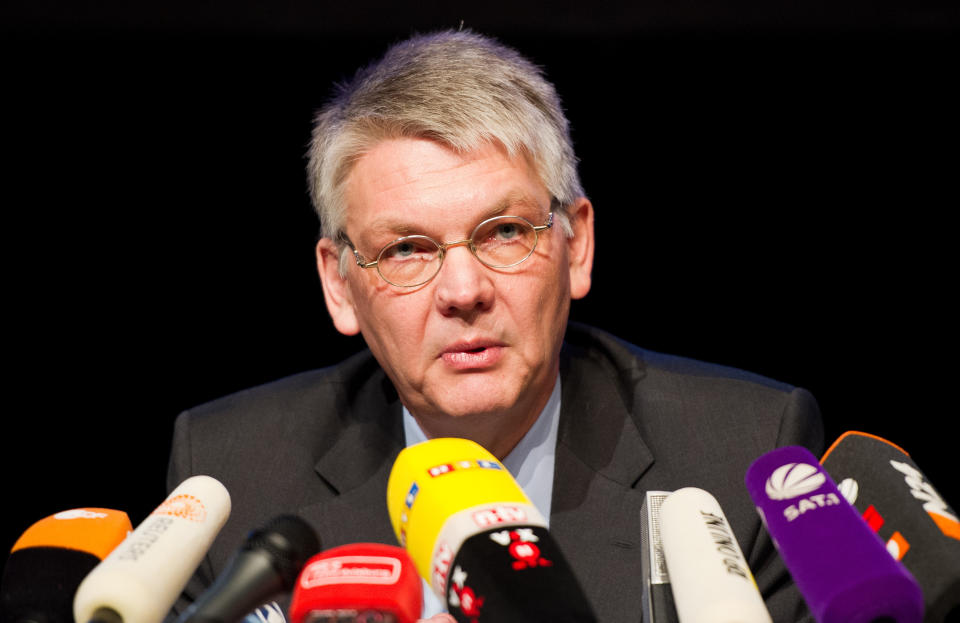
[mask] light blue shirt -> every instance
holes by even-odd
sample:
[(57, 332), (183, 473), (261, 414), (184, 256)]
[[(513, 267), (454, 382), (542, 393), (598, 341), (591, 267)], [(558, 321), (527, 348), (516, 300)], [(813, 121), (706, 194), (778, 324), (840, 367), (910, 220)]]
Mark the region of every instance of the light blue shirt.
[[(545, 407), (531, 428), (502, 462), (518, 483), (549, 524), (551, 506), (556, 444), (558, 430), (560, 409), (560, 380), (558, 375), (553, 391)], [(426, 436), (410, 412), (404, 406), (403, 411), (403, 422), (406, 447), (428, 440)], [(424, 601), (422, 617), (427, 618), (446, 610), (443, 603), (433, 592), (424, 579), (423, 584)]]

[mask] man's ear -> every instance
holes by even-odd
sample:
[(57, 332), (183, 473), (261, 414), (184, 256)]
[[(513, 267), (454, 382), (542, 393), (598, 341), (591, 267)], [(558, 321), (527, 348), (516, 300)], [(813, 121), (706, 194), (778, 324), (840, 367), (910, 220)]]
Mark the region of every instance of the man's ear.
[(342, 277), (339, 272), (339, 261), (340, 251), (332, 240), (328, 238), (323, 238), (317, 243), (316, 250), (317, 266), (324, 294), (325, 302), (329, 313), (337, 330), (345, 335), (356, 335), (359, 331), (359, 326), (351, 292), (346, 278)]
[(567, 214), (574, 234), (572, 238), (567, 238), (570, 278), (571, 298), (578, 299), (585, 297), (591, 288), (591, 275), (594, 252), (594, 216), (591, 202), (586, 197), (579, 197), (568, 210)]

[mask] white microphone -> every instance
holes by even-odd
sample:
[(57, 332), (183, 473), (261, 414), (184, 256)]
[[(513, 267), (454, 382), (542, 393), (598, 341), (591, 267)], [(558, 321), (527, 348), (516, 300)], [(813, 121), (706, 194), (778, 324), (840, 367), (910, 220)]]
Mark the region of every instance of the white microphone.
[(681, 623), (772, 623), (753, 576), (724, 514), (715, 498), (705, 490), (690, 487), (676, 490), (662, 502), (660, 512), (662, 541), (677, 614)]
[(74, 618), (77, 623), (95, 621), (107, 623), (158, 623), (164, 619), (229, 516), (231, 506), (229, 493), (220, 482), (210, 476), (195, 476), (185, 480), (119, 545), (81, 583), (74, 598)]

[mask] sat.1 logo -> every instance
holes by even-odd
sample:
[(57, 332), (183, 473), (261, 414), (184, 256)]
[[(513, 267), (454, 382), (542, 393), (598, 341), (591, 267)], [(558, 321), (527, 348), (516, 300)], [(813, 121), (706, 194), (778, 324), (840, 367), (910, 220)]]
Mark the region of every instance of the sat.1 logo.
[(792, 522), (805, 513), (816, 509), (840, 504), (841, 500), (835, 493), (831, 492), (809, 495), (823, 486), (826, 482), (826, 477), (820, 470), (813, 466), (805, 463), (789, 463), (778, 468), (771, 474), (766, 483), (765, 490), (768, 497), (773, 500), (788, 500), (796, 498), (800, 498), (797, 502), (788, 506), (784, 510), (784, 515), (788, 522)]

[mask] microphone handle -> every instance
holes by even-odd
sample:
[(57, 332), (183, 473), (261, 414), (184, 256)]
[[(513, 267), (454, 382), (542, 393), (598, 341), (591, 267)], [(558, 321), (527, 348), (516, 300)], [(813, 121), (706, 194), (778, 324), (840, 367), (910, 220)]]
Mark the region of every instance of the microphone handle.
[[(177, 623), (236, 623), (256, 608), (284, 590), (283, 583), (277, 572), (269, 555), (260, 550), (243, 550), (236, 555), (228, 566), (201, 598), (189, 606), (177, 619)], [(253, 594), (248, 590), (252, 585), (262, 589)]]
[(651, 607), (653, 619), (650, 623), (679, 623), (671, 585), (669, 584), (653, 584), (649, 586), (649, 591), (651, 602)]

